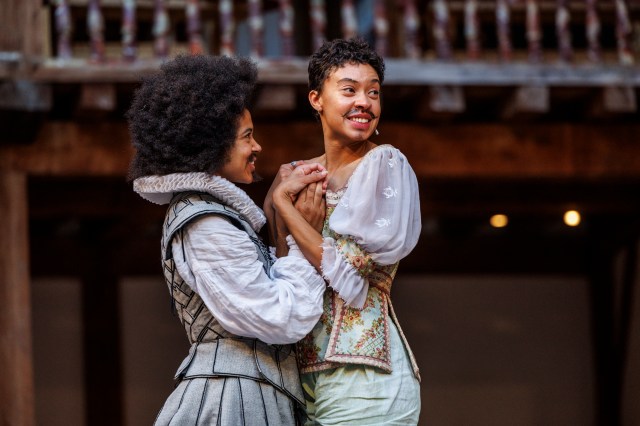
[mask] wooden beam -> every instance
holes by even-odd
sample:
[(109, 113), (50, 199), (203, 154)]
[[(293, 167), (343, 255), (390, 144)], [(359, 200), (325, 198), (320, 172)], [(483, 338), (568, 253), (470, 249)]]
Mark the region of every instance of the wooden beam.
[(549, 89), (545, 86), (522, 86), (515, 89), (511, 97), (506, 103), (503, 109), (502, 114), (503, 119), (512, 119), (524, 116), (529, 117), (532, 115), (541, 115), (549, 112)]
[(0, 300), (2, 304), (0, 311), (0, 383), (0, 425), (21, 425), (30, 426), (35, 424), (34, 392), (32, 356), (32, 338), (30, 294), (30, 276), (28, 238), (27, 190), (26, 175), (21, 172), (0, 170), (0, 251)]
[(429, 109), (435, 113), (444, 113), (459, 114), (465, 112), (465, 99), (463, 89), (459, 86), (433, 86), (429, 88)]
[(634, 87), (622, 86), (606, 86), (601, 89), (595, 98), (588, 112), (592, 117), (601, 118), (607, 118), (617, 114), (632, 114), (637, 112), (637, 103), (635, 91)]
[(296, 96), (295, 87), (291, 85), (265, 85), (259, 90), (255, 104), (255, 108), (256, 112), (263, 111), (291, 111), (295, 109), (296, 105)]
[[(420, 178), (442, 177), (463, 178), (469, 177), (500, 178), (640, 178), (640, 146), (637, 142), (640, 124), (558, 124), (554, 123), (522, 124), (496, 124), (460, 123), (453, 125), (434, 126), (413, 122), (386, 122), (382, 120), (379, 126), (380, 134), (372, 139), (379, 144), (393, 144), (405, 153)], [(105, 121), (86, 123), (56, 121), (45, 123), (34, 143), (27, 146), (0, 146), (0, 165), (39, 176), (125, 176), (133, 153), (126, 123)], [(313, 158), (323, 153), (323, 143), (320, 125), (312, 121), (263, 121), (256, 119), (256, 138), (264, 149), (258, 159), (258, 171), (265, 177), (274, 176), (279, 165), (294, 160)]]
[(116, 106), (116, 89), (114, 84), (103, 84), (98, 83), (88, 84), (90, 83), (82, 85), (79, 107), (80, 110), (103, 111), (113, 111)]
[[(495, 86), (503, 87), (508, 86), (541, 85), (548, 86), (597, 87), (610, 85), (640, 87), (640, 67), (607, 63), (597, 64), (577, 64), (570, 67), (560, 64), (546, 63), (534, 64), (523, 62), (497, 63), (493, 62), (449, 62), (430, 60), (386, 59), (385, 86), (422, 85)], [(30, 76), (35, 80), (45, 82), (73, 83), (90, 82), (121, 82), (138, 83), (141, 77), (157, 72), (162, 61), (155, 59), (140, 59), (132, 63), (123, 62), (106, 65), (92, 64), (83, 59), (73, 59), (65, 61), (48, 60), (39, 65)], [(290, 84), (307, 86), (308, 80), (308, 58), (293, 58), (281, 59), (261, 59), (257, 60), (259, 69), (258, 82), (266, 84)]]
[(118, 175), (125, 176), (127, 172), (130, 159), (133, 153), (133, 149), (129, 141), (129, 136), (126, 122), (109, 122), (105, 120), (96, 122), (58, 122), (52, 121), (44, 124), (34, 143), (28, 146), (0, 147), (0, 166), (3, 161), (10, 168), (22, 170), (34, 175), (52, 175), (56, 176), (77, 175), (110, 176)]
[(8, 80), (0, 82), (0, 109), (5, 110), (13, 110), (33, 112), (38, 111), (48, 111), (52, 105), (52, 91), (50, 85), (46, 84), (39, 84), (29, 80)]

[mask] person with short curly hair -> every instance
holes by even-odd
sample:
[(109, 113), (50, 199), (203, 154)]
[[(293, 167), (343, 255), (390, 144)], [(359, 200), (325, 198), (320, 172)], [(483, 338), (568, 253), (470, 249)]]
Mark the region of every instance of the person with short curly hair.
[[(155, 425), (182, 424), (254, 424), (287, 425), (299, 424), (304, 402), (292, 344), (311, 330), (322, 313), (322, 300), (325, 283), (314, 267), (304, 258), (293, 239), (289, 238), (289, 255), (276, 260), (256, 234), (266, 222), (265, 214), (235, 183), (249, 184), (254, 180), (256, 160), (262, 149), (254, 138), (252, 117), (248, 109), (257, 78), (257, 66), (248, 59), (205, 56), (181, 56), (162, 65), (159, 72), (145, 79), (137, 90), (127, 115), (132, 142), (136, 150), (130, 169), (134, 190), (145, 199), (158, 204), (168, 204), (162, 235), (161, 249), (163, 270), (175, 310), (185, 329), (191, 348), (175, 376), (177, 384), (157, 416)], [(304, 217), (320, 230), (324, 218), (323, 183), (326, 172), (319, 164), (307, 164), (282, 183), (281, 189), (296, 195), (303, 187), (313, 192), (308, 201), (315, 204), (317, 212)]]
[[(365, 41), (337, 39), (325, 43), (311, 56), (309, 64), (309, 101), (322, 126), (325, 154), (309, 161), (297, 161), (283, 165), (264, 206), (271, 225), (270, 232), (280, 254), (287, 253), (283, 238), (290, 233), (308, 260), (321, 271), (328, 285), (324, 298), (324, 313), (316, 326), (297, 346), (308, 417), (307, 425), (414, 425), (418, 423), (421, 403), (418, 366), (393, 310), (390, 291), (400, 260), (408, 255), (417, 243), (421, 229), (420, 205), (417, 179), (406, 157), (396, 148), (386, 144), (377, 145), (369, 140), (376, 135), (382, 109), (381, 94), (384, 72), (384, 61)], [(310, 162), (323, 164), (327, 169), (326, 216), (323, 230), (319, 232), (302, 220), (291, 202), (292, 195), (278, 183)]]

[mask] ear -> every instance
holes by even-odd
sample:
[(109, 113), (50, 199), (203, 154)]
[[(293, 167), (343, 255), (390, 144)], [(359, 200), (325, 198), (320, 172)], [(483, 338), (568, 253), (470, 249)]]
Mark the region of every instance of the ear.
[(311, 90), (308, 95), (308, 98), (311, 105), (318, 113), (322, 112), (322, 106), (321, 97), (318, 91), (314, 90)]

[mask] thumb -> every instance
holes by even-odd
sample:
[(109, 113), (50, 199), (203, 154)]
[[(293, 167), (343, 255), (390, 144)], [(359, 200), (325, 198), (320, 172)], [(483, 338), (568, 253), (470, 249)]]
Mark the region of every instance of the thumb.
[(300, 177), (300, 181), (306, 185), (312, 183), (317, 182), (322, 180), (326, 177), (328, 172), (325, 170), (321, 170), (323, 171), (312, 171)]

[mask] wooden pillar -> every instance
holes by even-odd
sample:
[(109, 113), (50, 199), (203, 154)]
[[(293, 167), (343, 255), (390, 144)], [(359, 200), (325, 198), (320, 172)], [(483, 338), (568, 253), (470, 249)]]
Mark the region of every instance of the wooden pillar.
[(82, 280), (82, 296), (84, 337), (84, 370), (86, 414), (86, 425), (103, 426), (122, 425), (124, 420), (124, 408), (123, 367), (121, 357), (121, 342), (119, 326), (119, 305), (118, 286), (120, 274), (111, 248), (121, 246), (113, 236), (113, 229), (104, 223), (97, 223), (90, 221), (82, 221), (80, 226), (79, 241), (88, 258), (78, 270)]
[(32, 332), (31, 321), (28, 234), (27, 185), (26, 175), (21, 172), (0, 170), (0, 247), (0, 325), (0, 400), (0, 425), (11, 425), (30, 426), (35, 424), (34, 394), (32, 355)]
[(42, 16), (48, 8), (43, 7), (40, 1), (28, 0), (4, 0), (0, 2), (0, 17), (2, 17), (2, 25), (0, 25), (0, 51), (11, 52), (19, 52), (26, 57), (43, 55), (43, 41), (45, 38), (42, 27)]

